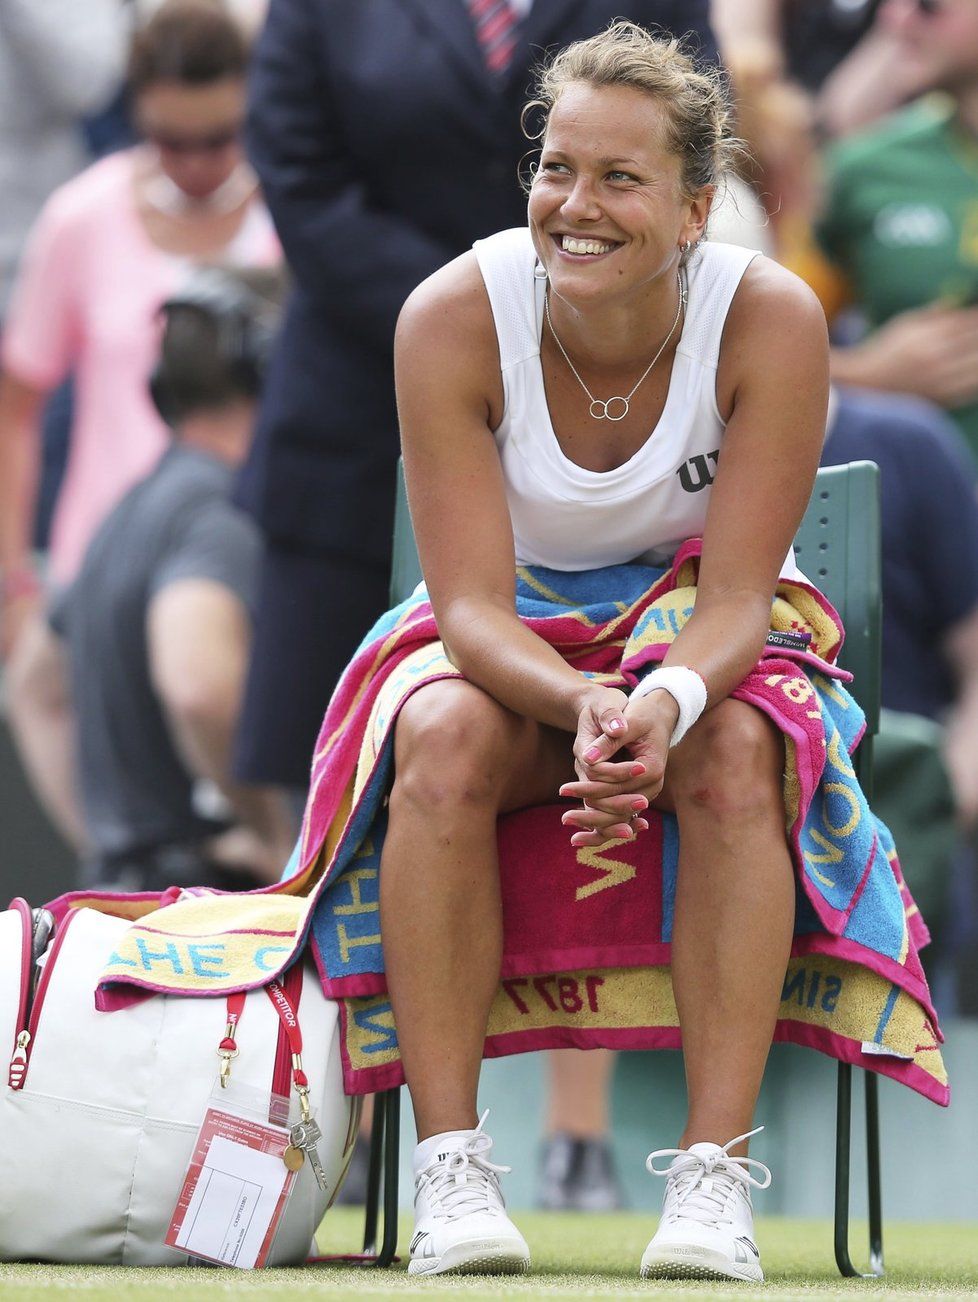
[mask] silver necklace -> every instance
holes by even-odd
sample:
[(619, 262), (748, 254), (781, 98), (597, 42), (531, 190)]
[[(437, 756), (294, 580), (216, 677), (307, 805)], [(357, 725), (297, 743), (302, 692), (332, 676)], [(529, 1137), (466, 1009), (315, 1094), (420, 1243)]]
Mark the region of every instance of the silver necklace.
[[(605, 419), (615, 422), (623, 420), (629, 413), (631, 400), (659, 359), (674, 334), (686, 303), (687, 293), (680, 274), (677, 270), (677, 285), (679, 296), (676, 316), (667, 335), (646, 369), (627, 395), (614, 395), (603, 401), (594, 397), (577, 370), (553, 327), (549, 307), (549, 286), (545, 296), (545, 314), (548, 327), (568, 366), (590, 401), (589, 413), (593, 419)], [(612, 413), (612, 404), (620, 404), (620, 409), (616, 407)]]

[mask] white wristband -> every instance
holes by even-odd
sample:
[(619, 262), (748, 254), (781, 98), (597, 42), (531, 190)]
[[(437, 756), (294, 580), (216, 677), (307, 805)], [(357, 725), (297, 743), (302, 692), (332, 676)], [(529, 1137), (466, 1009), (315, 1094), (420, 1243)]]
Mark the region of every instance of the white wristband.
[(659, 689), (667, 691), (674, 699), (679, 707), (679, 716), (670, 740), (670, 747), (676, 746), (702, 714), (707, 702), (707, 691), (702, 677), (695, 671), (685, 666), (667, 666), (655, 669), (641, 680), (631, 693), (631, 699), (639, 698)]

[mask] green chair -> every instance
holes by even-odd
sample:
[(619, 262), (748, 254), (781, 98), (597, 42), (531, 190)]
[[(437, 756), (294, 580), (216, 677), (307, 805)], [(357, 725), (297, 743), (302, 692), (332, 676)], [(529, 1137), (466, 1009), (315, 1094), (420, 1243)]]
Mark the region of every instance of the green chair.
[[(837, 608), (847, 631), (841, 663), (854, 674), (853, 694), (866, 714), (867, 727), (856, 756), (856, 770), (867, 797), (872, 798), (872, 740), (878, 729), (880, 710), (880, 625), (881, 619), (879, 469), (872, 462), (858, 462), (820, 470), (794, 546), (800, 567)], [(381, 1267), (393, 1261), (396, 1244), (399, 1113), (399, 1089), (377, 1096), (371, 1144), (364, 1249)], [(835, 1257), (842, 1275), (859, 1276), (848, 1254), (852, 1091), (852, 1065), (838, 1064), (835, 1209)], [(867, 1136), (870, 1276), (883, 1274), (878, 1090), (876, 1074), (864, 1071)], [(391, 601), (397, 603), (409, 596), (421, 578), (402, 476), (399, 472), (392, 567)], [(379, 1253), (375, 1252), (382, 1167), (384, 1191), (384, 1237)]]
[[(873, 462), (858, 462), (818, 470), (813, 494), (794, 543), (799, 566), (837, 608), (847, 632), (840, 663), (854, 675), (851, 691), (866, 715), (866, 730), (855, 756), (855, 770), (868, 800), (872, 801), (873, 770), (872, 743), (879, 728), (881, 685), (881, 589), (879, 469)], [(860, 1276), (849, 1254), (849, 1211), (852, 1093), (852, 1066), (838, 1063), (834, 1248), (838, 1267), (844, 1276)], [(863, 1072), (865, 1088), (869, 1230), (869, 1276), (883, 1274), (878, 1078), (874, 1072)]]

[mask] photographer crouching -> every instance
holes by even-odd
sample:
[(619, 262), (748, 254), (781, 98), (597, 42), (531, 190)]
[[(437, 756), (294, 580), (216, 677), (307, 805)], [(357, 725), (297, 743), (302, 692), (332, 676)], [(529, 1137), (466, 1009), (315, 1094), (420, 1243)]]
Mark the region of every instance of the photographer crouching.
[[(230, 775), (230, 759), (248, 656), (260, 541), (253, 524), (230, 500), (233, 477), (251, 442), (256, 400), (278, 315), (282, 284), (273, 272), (239, 272), (210, 267), (195, 271), (181, 294), (164, 304), (161, 358), (150, 381), (153, 398), (173, 432), (173, 441), (152, 472), (122, 499), (93, 539), (76, 581), (53, 603), (49, 623), (61, 640), (65, 683), (74, 707), (77, 797), (89, 844), (81, 862), (83, 887), (144, 892), (186, 885), (246, 890), (278, 879), (294, 840), (295, 819), (280, 792), (235, 784)], [(39, 702), (38, 733), (44, 734)]]

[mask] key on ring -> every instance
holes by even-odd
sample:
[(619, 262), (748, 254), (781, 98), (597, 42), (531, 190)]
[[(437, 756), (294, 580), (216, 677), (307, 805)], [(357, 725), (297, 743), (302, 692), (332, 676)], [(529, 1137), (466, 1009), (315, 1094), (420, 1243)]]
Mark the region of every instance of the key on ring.
[(292, 1146), (307, 1155), (319, 1188), (325, 1191), (329, 1185), (319, 1158), (316, 1146), (323, 1133), (318, 1124), (311, 1116), (296, 1122), (290, 1129), (290, 1141)]

